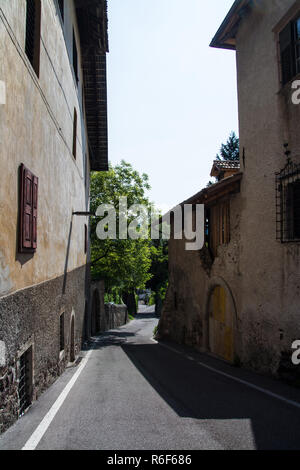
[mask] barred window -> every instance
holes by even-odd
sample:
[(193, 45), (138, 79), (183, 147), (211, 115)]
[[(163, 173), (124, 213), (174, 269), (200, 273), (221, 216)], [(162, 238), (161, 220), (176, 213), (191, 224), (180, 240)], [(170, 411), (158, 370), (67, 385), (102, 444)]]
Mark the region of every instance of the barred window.
[(18, 381), (19, 409), (19, 417), (23, 416), (25, 412), (31, 404), (32, 400), (32, 376), (33, 372), (32, 368), (33, 356), (33, 351), (31, 346), (19, 359), (18, 364)]
[(284, 169), (280, 172), (276, 174), (276, 206), (277, 240), (281, 241), (282, 243), (300, 241), (300, 164), (295, 164), (289, 161)]

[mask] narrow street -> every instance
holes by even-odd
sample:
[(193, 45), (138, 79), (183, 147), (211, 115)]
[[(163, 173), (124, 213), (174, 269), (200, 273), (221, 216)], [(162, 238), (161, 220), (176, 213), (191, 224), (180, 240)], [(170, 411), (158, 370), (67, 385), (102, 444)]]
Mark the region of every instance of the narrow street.
[(139, 317), (126, 326), (109, 332), (95, 339), (94, 345), (80, 374), (54, 416), (48, 422), (44, 418), (70, 381), (85, 361), (84, 357), (76, 367), (70, 368), (59, 379), (31, 408), (28, 413), (0, 438), (0, 449), (23, 449), (26, 444), (32, 445), (32, 437), (35, 432), (34, 448), (38, 450), (58, 449), (132, 450), (253, 449), (288, 449), (299, 448), (300, 438), (300, 404), (299, 391), (271, 380), (231, 366), (210, 357), (172, 345), (158, 344), (151, 339), (157, 320), (150, 308), (142, 307)]

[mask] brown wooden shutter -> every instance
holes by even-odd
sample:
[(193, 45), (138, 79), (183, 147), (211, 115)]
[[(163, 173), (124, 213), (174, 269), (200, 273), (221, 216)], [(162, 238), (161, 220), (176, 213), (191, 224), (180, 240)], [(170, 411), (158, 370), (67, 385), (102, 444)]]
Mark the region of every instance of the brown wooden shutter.
[(33, 214), (32, 235), (32, 248), (35, 249), (37, 248), (37, 221), (38, 201), (38, 178), (34, 176), (33, 179)]
[(21, 253), (28, 252), (34, 252), (37, 246), (37, 212), (38, 190), (38, 179), (22, 164), (20, 169), (21, 177), (21, 193), (20, 216), (20, 223), (19, 250)]

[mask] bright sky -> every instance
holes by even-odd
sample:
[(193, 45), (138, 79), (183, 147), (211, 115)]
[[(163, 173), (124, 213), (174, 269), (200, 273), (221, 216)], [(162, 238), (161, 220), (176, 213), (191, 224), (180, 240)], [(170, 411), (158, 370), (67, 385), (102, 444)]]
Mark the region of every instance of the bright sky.
[(207, 184), (213, 160), (218, 152), (222, 142), (226, 141), (231, 130), (238, 132), (235, 52), (210, 48), (209, 43), (232, 5), (233, 0), (109, 0), (109, 29), (110, 51), (108, 55), (109, 159), (114, 165), (124, 159), (132, 164), (134, 168), (149, 175), (152, 188), (149, 196), (164, 212), (197, 192)]

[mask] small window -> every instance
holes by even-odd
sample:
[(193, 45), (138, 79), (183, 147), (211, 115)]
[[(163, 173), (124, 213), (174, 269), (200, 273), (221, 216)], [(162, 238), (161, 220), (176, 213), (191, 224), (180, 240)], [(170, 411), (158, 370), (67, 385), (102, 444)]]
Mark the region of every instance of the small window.
[(22, 164), (20, 168), (20, 178), (21, 182), (20, 189), (20, 196), (19, 227), (19, 253), (32, 253), (36, 251), (37, 247), (37, 222), (38, 200), (38, 178), (35, 176)]
[(285, 168), (281, 172), (276, 175), (276, 192), (277, 208), (276, 212), (277, 216), (277, 239), (284, 243), (285, 242), (291, 242), (300, 241), (300, 166), (289, 161)]
[(215, 205), (211, 207), (206, 209), (205, 224), (205, 231), (206, 245), (210, 250), (211, 254), (215, 257), (217, 256), (217, 250), (219, 246), (229, 244), (230, 240), (230, 201), (222, 201), (224, 202), (219, 202)]
[(64, 0), (58, 0), (58, 2), (61, 18), (64, 23)]
[(32, 352), (32, 346), (20, 357), (18, 364), (18, 384), (19, 406), (19, 416), (21, 417), (26, 411), (30, 405), (32, 400), (32, 359), (33, 361)]
[(26, 0), (26, 28), (25, 47), (25, 51), (28, 58), (37, 76), (39, 76), (40, 62), (40, 44), (41, 22), (41, 0)]
[(72, 152), (75, 159), (76, 159), (77, 145), (77, 112), (75, 108), (74, 109), (73, 126), (73, 148)]
[(73, 29), (73, 68), (77, 84), (78, 84), (79, 79), (78, 74), (78, 54), (76, 40), (75, 33)]
[(84, 253), (87, 254), (88, 248), (88, 228), (86, 224), (85, 223), (84, 230)]
[(64, 351), (65, 347), (65, 315), (63, 312), (60, 316), (60, 352)]
[(279, 36), (280, 50), (281, 65), (282, 83), (284, 85), (290, 81), (293, 77), (300, 73), (300, 16), (298, 18), (290, 22), (282, 31)]

